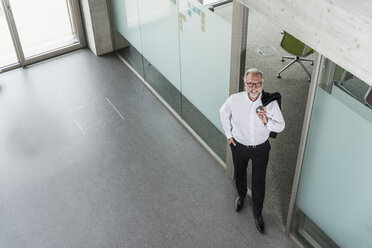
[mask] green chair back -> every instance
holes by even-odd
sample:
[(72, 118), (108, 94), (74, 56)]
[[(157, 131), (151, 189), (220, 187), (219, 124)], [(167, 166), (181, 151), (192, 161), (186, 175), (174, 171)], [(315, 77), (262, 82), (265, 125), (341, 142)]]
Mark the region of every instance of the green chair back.
[(280, 44), (283, 49), (292, 54), (296, 56), (298, 56), (305, 57), (314, 52), (314, 51), (312, 48), (308, 47), (302, 42), (294, 37), (288, 33), (284, 31), (283, 32), (283, 36)]
[(334, 79), (333, 80), (342, 84), (345, 81), (353, 77), (353, 75), (347, 71), (345, 70), (341, 67), (337, 65), (336, 66), (334, 75)]

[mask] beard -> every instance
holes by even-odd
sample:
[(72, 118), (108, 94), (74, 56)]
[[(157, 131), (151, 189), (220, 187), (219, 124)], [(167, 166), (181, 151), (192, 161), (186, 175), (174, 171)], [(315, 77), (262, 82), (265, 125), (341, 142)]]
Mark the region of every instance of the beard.
[(248, 92), (249, 97), (254, 99), (258, 97), (260, 93), (261, 92), (254, 92), (256, 93)]

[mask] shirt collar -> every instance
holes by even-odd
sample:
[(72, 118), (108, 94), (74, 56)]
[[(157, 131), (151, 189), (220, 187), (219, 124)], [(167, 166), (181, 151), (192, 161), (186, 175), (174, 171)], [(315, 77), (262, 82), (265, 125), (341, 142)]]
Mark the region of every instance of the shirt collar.
[(262, 105), (262, 99), (261, 101), (262, 95), (262, 91), (261, 91), (259, 96), (256, 101), (253, 102), (249, 97), (247, 91), (246, 93), (246, 97), (250, 103), (250, 104), (255, 103), (253, 104), (258, 104)]

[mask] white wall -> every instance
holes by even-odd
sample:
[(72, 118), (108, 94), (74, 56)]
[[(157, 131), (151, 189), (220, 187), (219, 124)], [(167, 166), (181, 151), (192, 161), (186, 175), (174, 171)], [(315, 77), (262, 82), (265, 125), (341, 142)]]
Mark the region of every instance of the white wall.
[(345, 0), (309, 0), (305, 1), (285, 0), (237, 0), (242, 4), (259, 12), (265, 16), (272, 22), (275, 23), (299, 39), (313, 48), (318, 52), (344, 68), (370, 85), (372, 85), (372, 7), (371, 1), (357, 0), (353, 1)]

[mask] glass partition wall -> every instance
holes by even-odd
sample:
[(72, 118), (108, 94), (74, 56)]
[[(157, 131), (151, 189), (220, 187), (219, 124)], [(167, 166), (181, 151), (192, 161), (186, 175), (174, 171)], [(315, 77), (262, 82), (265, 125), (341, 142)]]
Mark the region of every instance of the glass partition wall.
[[(316, 78), (312, 78), (316, 89), (309, 125), (300, 175), (296, 182), (294, 211), (289, 213), (287, 226), (291, 234), (305, 247), (372, 247), (372, 204), (371, 197), (372, 181), (368, 178), (372, 173), (372, 168), (369, 157), (372, 152), (372, 87), (326, 58), (322, 57), (314, 66)], [(229, 76), (230, 67), (231, 25), (229, 17), (216, 15), (219, 11), (213, 12), (195, 0), (148, 1), (144, 0), (110, 0), (112, 25), (115, 41), (115, 49), (198, 134), (223, 161), (226, 156), (226, 140), (219, 122), (218, 110), (228, 96)], [(276, 79), (276, 73), (286, 65), (278, 61), (285, 52), (279, 47), (281, 36), (281, 29), (263, 19), (259, 14), (250, 10), (250, 16), (247, 41), (247, 54), (246, 67), (264, 68), (268, 90), (284, 92), (283, 110), (288, 124), (287, 133), (283, 132), (277, 142), (281, 149), (275, 156), (284, 164), (290, 160), (295, 164), (300, 138), (293, 143), (293, 130), (297, 128), (297, 137), (307, 124), (306, 116), (304, 126), (297, 124), (302, 122), (308, 91), (312, 95), (314, 91), (309, 87), (307, 74), (299, 67), (291, 67), (281, 79)], [(287, 213), (291, 181), (288, 176), (295, 168), (286, 169), (282, 166), (278, 166), (274, 169), (268, 185), (276, 192), (283, 189), (287, 190), (279, 200), (272, 198), (284, 206), (280, 211), (283, 219)], [(272, 30), (267, 39), (260, 30)], [(293, 106), (300, 106), (303, 111), (293, 110)], [(269, 29), (257, 28), (264, 23)], [(274, 170), (281, 170), (283, 177), (278, 177), (280, 172)], [(311, 71), (312, 65), (306, 65)]]
[(1, 36), (0, 43), (0, 72), (19, 66), (24, 66), (33, 63), (83, 47), (85, 42), (80, 14), (79, 3), (77, 0), (62, 0), (50, 1), (37, 0), (33, 1), (23, 0), (0, 0), (0, 32)]
[(230, 58), (231, 36), (231, 24), (223, 18), (210, 10), (195, 0), (110, 0), (110, 14), (116, 52), (126, 60), (136, 71), (208, 145), (223, 162), (226, 157), (226, 140), (219, 119), (219, 109), (228, 97), (229, 91)]
[(307, 247), (372, 247), (372, 183), (370, 179), (372, 172), (372, 165), (370, 157), (372, 150), (372, 99), (371, 86), (337, 65), (328, 59), (323, 57), (321, 62), (309, 128), (299, 181), (295, 208), (290, 232)]

